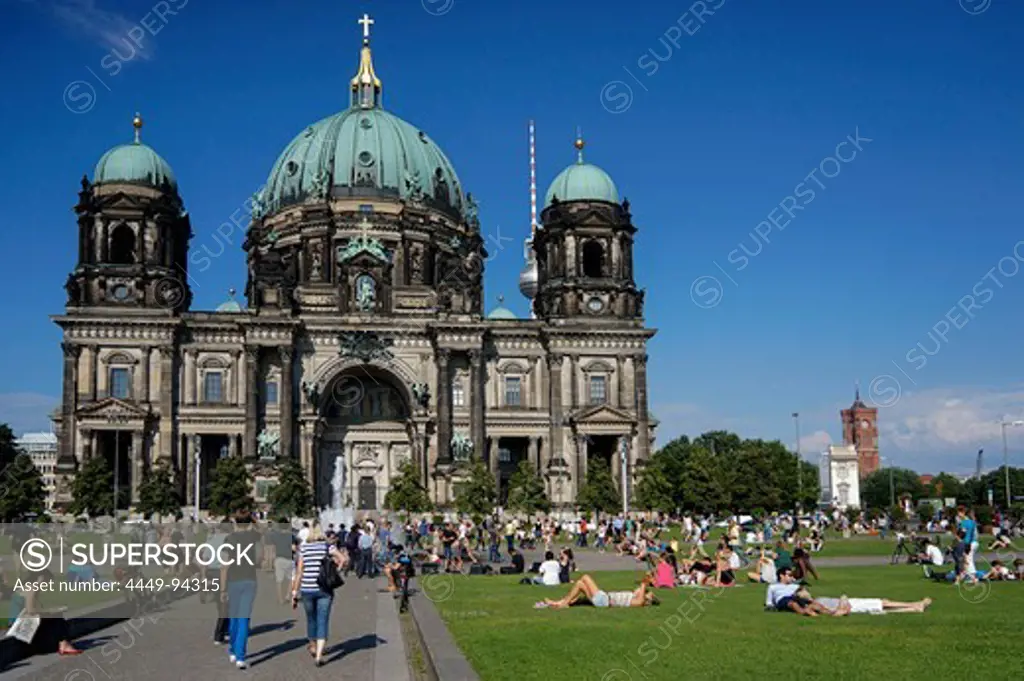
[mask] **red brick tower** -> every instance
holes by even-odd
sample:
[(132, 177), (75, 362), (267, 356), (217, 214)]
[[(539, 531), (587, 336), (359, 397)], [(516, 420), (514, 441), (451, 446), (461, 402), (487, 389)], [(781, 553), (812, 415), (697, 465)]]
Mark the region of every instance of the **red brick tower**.
[(841, 411), (844, 444), (855, 446), (858, 454), (858, 464), (860, 479), (879, 469), (878, 431), (877, 426), (877, 408), (869, 407), (861, 400), (858, 386), (855, 396), (855, 400), (850, 408)]

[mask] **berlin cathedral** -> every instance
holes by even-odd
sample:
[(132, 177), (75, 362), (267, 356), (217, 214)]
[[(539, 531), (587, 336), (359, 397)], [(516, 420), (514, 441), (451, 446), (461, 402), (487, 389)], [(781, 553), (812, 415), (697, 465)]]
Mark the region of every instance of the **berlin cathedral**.
[(523, 320), (501, 305), (485, 315), (482, 274), (487, 255), (476, 203), (442, 150), (425, 132), (381, 107), (382, 85), (372, 62), (368, 17), (363, 16), (363, 45), (347, 108), (309, 125), (282, 151), (261, 191), (250, 200), (251, 219), (244, 246), (249, 267), (244, 305), (232, 297), (214, 311), (192, 310), (188, 271), (192, 225), (170, 164), (141, 140), (142, 118), (135, 116), (135, 141), (109, 149), (82, 183), (77, 205), (78, 257), (66, 284), (66, 311), (53, 319), (63, 329), (63, 403), (53, 416), (59, 435), (57, 503), (67, 502), (74, 473), (93, 456), (105, 457), (134, 504), (147, 468), (163, 464), (172, 470), (184, 503), (205, 506), (209, 476), (220, 457), (243, 456), (253, 470), (255, 500), (265, 502), (279, 460), (298, 457), (320, 507), (344, 505), (367, 511), (382, 510), (390, 479), (406, 461), (413, 461), (433, 500), (442, 506), (451, 503), (472, 459), (484, 460), (495, 475), (502, 501), (520, 461), (530, 461), (555, 507), (570, 508), (591, 462), (603, 458), (618, 485), (628, 490), (652, 449), (655, 424), (648, 411), (647, 342), (656, 332), (643, 324), (644, 293), (634, 280), (633, 251), (637, 229), (609, 174), (583, 159), (583, 139), (576, 139), (576, 160), (554, 178), (527, 238), (520, 289), (531, 301), (531, 317)]

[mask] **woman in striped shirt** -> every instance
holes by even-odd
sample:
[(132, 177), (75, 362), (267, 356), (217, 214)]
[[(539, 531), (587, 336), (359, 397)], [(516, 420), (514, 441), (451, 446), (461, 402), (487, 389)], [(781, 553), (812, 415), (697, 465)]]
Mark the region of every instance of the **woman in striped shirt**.
[(316, 524), (310, 530), (308, 538), (300, 547), (299, 556), (292, 584), (292, 601), (295, 608), (301, 596), (307, 618), (308, 651), (315, 657), (317, 666), (321, 666), (328, 632), (328, 626), (333, 598), (333, 593), (325, 591), (318, 584), (320, 568), (324, 558), (329, 555), (339, 568), (343, 567), (344, 557), (335, 547), (327, 542), (320, 526)]

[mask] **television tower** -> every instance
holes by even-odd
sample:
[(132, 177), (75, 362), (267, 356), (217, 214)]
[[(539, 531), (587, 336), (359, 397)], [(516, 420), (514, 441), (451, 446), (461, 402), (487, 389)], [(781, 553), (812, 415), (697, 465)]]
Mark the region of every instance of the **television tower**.
[(524, 243), (524, 256), (526, 263), (520, 275), (519, 282), (519, 287), (522, 294), (531, 301), (531, 320), (537, 317), (532, 303), (538, 292), (539, 280), (538, 267), (533, 247), (533, 243), (537, 228), (536, 168), (535, 137), (535, 128), (534, 121), (530, 119), (528, 128), (529, 136), (530, 184), (530, 217), (531, 223), (530, 236)]

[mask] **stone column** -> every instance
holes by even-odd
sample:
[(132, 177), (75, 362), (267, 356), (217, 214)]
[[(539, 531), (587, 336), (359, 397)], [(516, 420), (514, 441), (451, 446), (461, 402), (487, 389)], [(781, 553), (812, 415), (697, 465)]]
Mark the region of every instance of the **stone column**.
[[(348, 487), (349, 487), (348, 494), (352, 506), (358, 507), (359, 503), (357, 488), (357, 484), (354, 453), (355, 442), (345, 442), (345, 465), (347, 469)], [(345, 505), (346, 499), (342, 499), (343, 505)]]
[(146, 345), (142, 350), (142, 379), (143, 383), (141, 395), (142, 400), (148, 404), (151, 400), (151, 365), (152, 347)]
[(174, 392), (175, 346), (161, 346), (159, 350), (161, 359), (160, 372), (160, 421), (159, 425), (160, 437), (160, 459), (169, 466), (172, 462), (175, 451), (173, 414), (174, 408), (173, 398)]
[(136, 505), (139, 501), (139, 491), (143, 476), (143, 469), (142, 465), (143, 455), (143, 432), (138, 430), (132, 432), (131, 448), (130, 455), (131, 477), (131, 503)]
[(80, 433), (82, 440), (82, 462), (87, 462), (91, 459), (94, 452), (94, 432), (90, 429), (82, 429)]
[(228, 453), (229, 457), (237, 457), (239, 454), (239, 449), (238, 445), (239, 435), (237, 434), (231, 434), (229, 436)]
[(578, 361), (578, 357), (574, 355), (569, 355), (570, 389), (570, 408), (577, 409), (580, 403), (579, 398)]
[(89, 385), (91, 393), (91, 398), (94, 402), (99, 399), (98, 386), (98, 364), (99, 348), (96, 344), (89, 347)]
[(628, 398), (625, 373), (626, 359), (625, 355), (617, 355), (616, 360), (616, 406), (620, 408), (628, 408), (630, 403)]
[(450, 361), (451, 351), (447, 349), (438, 349), (436, 356), (438, 375), (437, 396), (436, 400), (438, 416), (437, 432), (438, 438), (438, 463), (449, 463), (451, 459), (450, 445), (452, 436), (451, 429), (451, 400)]
[(474, 444), (474, 453), (476, 458), (482, 459), (484, 454), (485, 428), (485, 415), (486, 399), (484, 393), (482, 357), (482, 352), (478, 349), (469, 350), (470, 368), (470, 381), (471, 385), (469, 398), (470, 402), (470, 435)]
[(278, 348), (281, 365), (280, 394), (280, 423), (281, 427), (279, 455), (283, 458), (290, 458), (293, 454), (294, 432), (293, 365), (293, 356), (294, 352), (292, 346), (283, 346)]
[(549, 381), (550, 424), (550, 436), (551, 444), (549, 448), (549, 460), (563, 457), (562, 449), (564, 420), (562, 408), (562, 389), (561, 368), (563, 356), (559, 354), (552, 354), (547, 356)]
[(231, 373), (232, 377), (232, 385), (233, 393), (231, 402), (237, 406), (242, 404), (242, 398), (244, 394), (244, 365), (241, 361), (242, 354), (241, 350), (233, 350), (231, 354), (233, 361)]
[(193, 405), (197, 405), (197, 385), (199, 378), (197, 370), (197, 350), (193, 349), (186, 350), (185, 367), (186, 404)]
[(182, 476), (185, 486), (183, 498), (188, 506), (194, 506), (195, 502), (194, 496), (194, 486), (195, 466), (194, 462), (195, 448), (194, 435), (187, 434), (182, 436), (182, 454), (181, 458)]
[(589, 445), (589, 438), (583, 434), (579, 434), (575, 436), (577, 455), (577, 482), (576, 489), (578, 493), (586, 479), (588, 467)]
[(649, 423), (647, 383), (647, 354), (634, 356), (634, 366), (636, 393), (637, 427), (637, 450), (633, 458), (633, 462), (645, 462), (649, 455)]
[(64, 341), (61, 346), (64, 354), (62, 396), (62, 416), (61, 435), (57, 468), (67, 472), (73, 471), (75, 467), (75, 435), (76, 427), (74, 421), (77, 399), (78, 363), (81, 347)]
[(246, 356), (246, 375), (245, 380), (247, 395), (245, 410), (245, 437), (243, 445), (243, 456), (250, 457), (255, 456), (257, 451), (258, 419), (259, 388), (257, 379), (260, 350), (259, 346), (247, 346), (245, 350)]
[(528, 442), (528, 452), (527, 459), (531, 465), (535, 467), (539, 476), (541, 473), (541, 462), (539, 456), (539, 438), (531, 436)]
[(544, 386), (543, 357), (538, 357), (533, 360), (534, 366), (533, 375), (535, 378), (534, 382), (535, 388), (535, 401), (534, 408), (541, 410), (547, 410), (547, 397), (544, 390)]
[(499, 442), (499, 438), (489, 438), (487, 450), (488, 454), (488, 463), (490, 471), (494, 477), (496, 486), (495, 491), (496, 497), (500, 502), (500, 492), (501, 486), (500, 482), (499, 463), (498, 458)]

